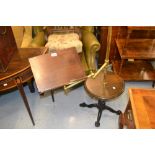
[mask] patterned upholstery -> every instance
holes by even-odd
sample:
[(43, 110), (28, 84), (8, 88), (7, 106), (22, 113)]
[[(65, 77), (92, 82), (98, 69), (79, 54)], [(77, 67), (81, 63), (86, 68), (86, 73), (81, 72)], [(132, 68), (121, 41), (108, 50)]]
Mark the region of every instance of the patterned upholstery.
[(68, 48), (73, 47), (75, 47), (77, 51), (77, 53), (81, 53), (82, 51), (82, 42), (81, 42), (77, 33), (70, 33), (66, 34), (53, 34), (49, 35), (47, 44), (44, 46), (49, 48), (50, 51), (50, 49), (59, 50)]

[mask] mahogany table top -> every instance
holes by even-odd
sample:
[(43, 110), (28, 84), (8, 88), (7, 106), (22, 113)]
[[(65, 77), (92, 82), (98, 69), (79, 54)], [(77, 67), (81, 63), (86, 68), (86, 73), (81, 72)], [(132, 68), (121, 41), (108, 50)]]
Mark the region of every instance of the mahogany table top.
[(13, 76), (19, 73), (28, 68), (30, 68), (30, 64), (29, 63), (28, 58), (40, 55), (46, 53), (47, 49), (47, 48), (42, 47), (44, 48), (19, 48), (15, 53), (9, 64), (6, 72), (0, 72), (0, 80), (4, 80), (5, 79)]
[(96, 98), (102, 100), (104, 100), (115, 99), (113, 98), (117, 97), (123, 93), (124, 89), (124, 80), (116, 74), (112, 72), (108, 71), (107, 70), (105, 74), (104, 71), (102, 71), (95, 77), (97, 78), (90, 77), (86, 80), (85, 85), (85, 87), (89, 94)]
[(42, 93), (46, 91), (55, 89), (63, 86), (68, 84), (73, 81), (80, 80), (87, 77), (85, 75), (84, 69), (81, 62), (77, 52), (75, 48), (69, 48), (67, 49), (55, 51), (54, 53), (47, 53), (47, 54), (31, 58), (29, 60), (31, 67), (36, 83), (37, 87), (39, 92)]

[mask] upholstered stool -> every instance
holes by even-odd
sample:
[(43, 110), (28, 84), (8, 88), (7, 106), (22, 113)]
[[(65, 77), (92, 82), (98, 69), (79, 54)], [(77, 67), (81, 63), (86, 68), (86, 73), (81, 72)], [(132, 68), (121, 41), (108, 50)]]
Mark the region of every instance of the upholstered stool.
[(77, 53), (81, 53), (82, 51), (82, 42), (81, 42), (77, 33), (67, 33), (63, 34), (53, 34), (49, 35), (47, 44), (44, 46), (49, 48), (49, 50), (60, 50), (69, 48), (74, 47), (76, 48)]

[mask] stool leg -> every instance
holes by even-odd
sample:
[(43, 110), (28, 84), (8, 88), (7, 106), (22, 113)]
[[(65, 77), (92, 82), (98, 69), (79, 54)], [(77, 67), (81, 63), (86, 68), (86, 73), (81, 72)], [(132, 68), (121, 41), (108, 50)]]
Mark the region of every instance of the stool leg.
[(93, 103), (95, 104), (87, 104), (84, 102), (79, 105), (81, 107), (86, 107), (90, 108), (97, 107), (97, 104)]
[(117, 111), (106, 105), (105, 105), (104, 109), (108, 110), (113, 113), (117, 113), (115, 114), (120, 115), (122, 112), (119, 110)]
[(95, 123), (95, 126), (98, 127), (100, 126), (100, 121), (102, 114), (102, 109), (99, 109), (98, 113), (97, 120)]

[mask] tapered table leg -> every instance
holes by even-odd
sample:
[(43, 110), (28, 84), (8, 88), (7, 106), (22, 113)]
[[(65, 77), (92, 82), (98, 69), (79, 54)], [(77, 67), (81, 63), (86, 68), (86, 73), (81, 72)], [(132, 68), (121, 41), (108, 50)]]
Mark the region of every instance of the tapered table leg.
[(33, 84), (33, 80), (31, 78), (31, 80), (27, 82), (30, 92), (33, 93), (35, 92), (35, 89)]
[(33, 125), (35, 125), (35, 124), (31, 111), (28, 103), (27, 98), (24, 91), (21, 79), (19, 78), (17, 78), (16, 81), (17, 86), (21, 96), (23, 100), (29, 115), (31, 119)]

